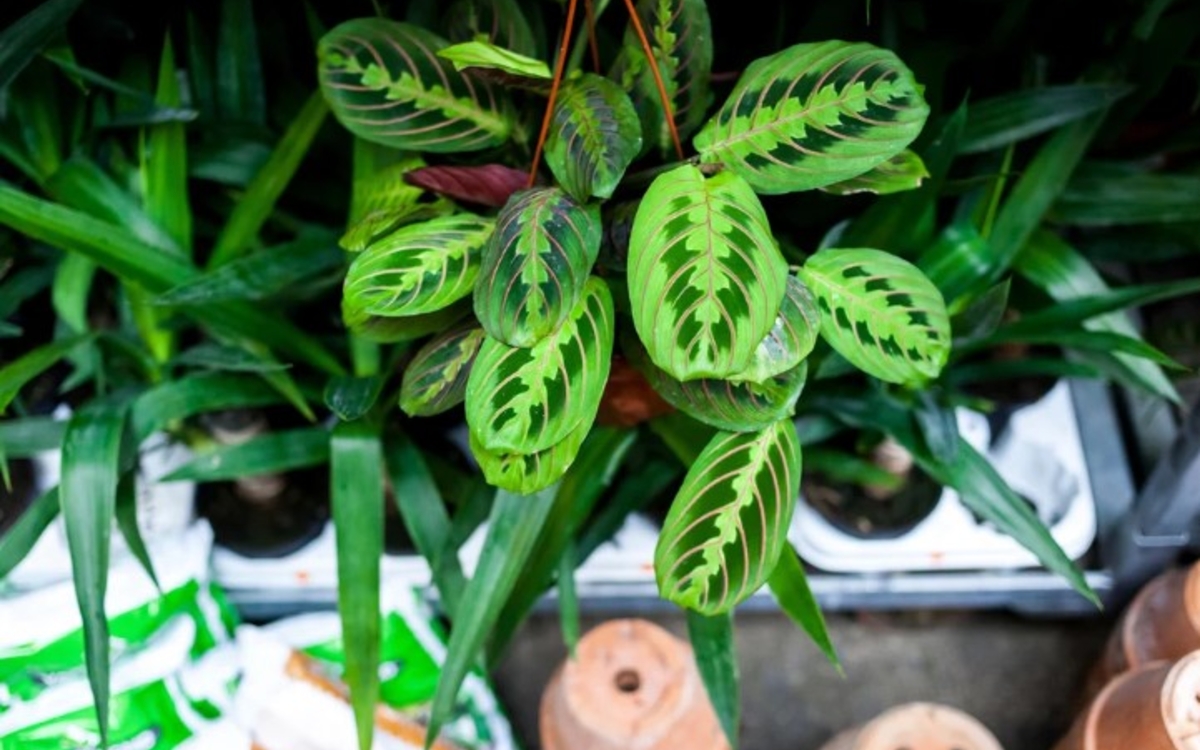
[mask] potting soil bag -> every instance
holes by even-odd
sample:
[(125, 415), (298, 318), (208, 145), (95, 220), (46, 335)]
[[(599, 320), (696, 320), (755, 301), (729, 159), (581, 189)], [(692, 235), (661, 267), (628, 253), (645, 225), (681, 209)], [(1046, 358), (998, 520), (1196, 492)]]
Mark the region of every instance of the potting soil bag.
[[(398, 717), (421, 726), (427, 723), (429, 708), (436, 690), (446, 652), (445, 639), (433, 623), (432, 617), (410, 590), (393, 588), (385, 590), (382, 610), (380, 666), (380, 703), (395, 711)], [(238, 631), (246, 678), (242, 687), (252, 705), (259, 689), (252, 681), (254, 670), (266, 668), (271, 676), (286, 671), (277, 652), (269, 665), (257, 664), (266, 650), (265, 644), (274, 641), (310, 657), (329, 678), (340, 678), (345, 662), (339, 615), (333, 612), (304, 615), (283, 620), (256, 631), (244, 628)], [(463, 750), (513, 750), (516, 746), (510, 726), (486, 680), (480, 674), (470, 674), (464, 682), (454, 717), (441, 736)], [(341, 741), (349, 741), (346, 750), (354, 750), (355, 742), (352, 713), (347, 702), (339, 698), (339, 714), (345, 733), (335, 736)], [(255, 733), (254, 737), (268, 750), (276, 750)], [(280, 705), (287, 712), (302, 713), (298, 708)], [(307, 717), (293, 716), (295, 724), (311, 719)], [(243, 694), (239, 691), (238, 704), (242, 705)], [(332, 744), (327, 746), (331, 750), (343, 745)], [(247, 638), (257, 646), (247, 645)]]
[[(108, 744), (110, 750), (172, 750), (207, 732), (230, 709), (229, 684), (236, 675), (234, 658), (205, 658), (189, 664), (190, 655), (197, 638), (197, 625), (191, 618), (179, 617), (157, 632), (137, 652), (115, 664), (112, 670)], [(0, 750), (55, 750), (100, 748), (100, 740), (91, 690), (86, 680), (72, 680), (48, 688), (34, 700), (16, 705), (0, 717)], [(229, 644), (209, 654), (220, 657), (222, 650), (233, 652)]]
[[(110, 568), (106, 604), (111, 636), (111, 661), (115, 667), (149, 649), (156, 633), (180, 618), (193, 624), (188, 652), (193, 658), (228, 640), (234, 619), (220, 592), (208, 582), (207, 571), (212, 531), (199, 523), (175, 544), (162, 546), (154, 551), (154, 567), (162, 589), (161, 593), (137, 561), (127, 557)], [(35, 590), (0, 598), (0, 717), (19, 704), (33, 700), (55, 686), (71, 682), (86, 682), (82, 625), (72, 581), (68, 580)]]

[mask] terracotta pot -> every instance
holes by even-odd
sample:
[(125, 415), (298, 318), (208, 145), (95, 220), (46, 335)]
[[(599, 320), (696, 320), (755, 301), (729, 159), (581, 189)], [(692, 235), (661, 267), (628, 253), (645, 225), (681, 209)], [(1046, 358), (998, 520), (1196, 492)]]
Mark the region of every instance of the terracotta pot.
[(1076, 722), (1071, 731), (1055, 750), (1200, 750), (1200, 651), (1196, 651), (1174, 664), (1163, 662), (1143, 667), (1119, 676), (1109, 683)]
[(696, 668), (689, 646), (652, 623), (640, 620), (615, 620), (593, 629), (579, 643), (575, 660), (567, 660), (554, 675), (542, 698), (540, 721), (541, 743), (546, 750), (729, 750)]
[(821, 750), (1002, 750), (1000, 743), (988, 729), (970, 715), (952, 707), (930, 703), (910, 703), (888, 710), (861, 728), (847, 731), (835, 737)]
[(1200, 648), (1200, 562), (1188, 569), (1171, 570), (1154, 579), (1141, 590), (1122, 616), (1107, 645), (1103, 655), (1090, 676), (1087, 691), (1088, 699), (1097, 695), (1110, 680), (1122, 673), (1157, 661), (1174, 661)]

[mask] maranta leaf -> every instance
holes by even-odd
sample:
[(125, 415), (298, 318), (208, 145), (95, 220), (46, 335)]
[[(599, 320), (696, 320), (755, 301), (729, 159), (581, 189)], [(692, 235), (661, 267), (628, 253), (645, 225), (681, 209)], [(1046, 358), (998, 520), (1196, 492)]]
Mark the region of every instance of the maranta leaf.
[(420, 349), (404, 371), (399, 402), (401, 409), (410, 416), (430, 416), (444, 412), (464, 401), (467, 381), (474, 360), (485, 337), (484, 330), (473, 321), (459, 325), (434, 337)]
[(359, 137), (399, 149), (438, 153), (447, 153), (477, 150), (502, 144), (511, 133), (512, 123), (506, 97), (484, 82), (473, 80), (456, 71), (451, 63), (438, 57), (436, 53), (448, 44), (443, 38), (415, 26), (378, 18), (347, 20), (324, 35), (318, 46), (320, 86), (334, 114), (345, 127)]
[(469, 436), (470, 448), (481, 468), (488, 483), (503, 490), (525, 495), (532, 494), (548, 487), (563, 477), (578, 455), (580, 448), (592, 427), (589, 421), (580, 424), (561, 441), (544, 450), (534, 452), (529, 454), (490, 450), (483, 446), (473, 432)]
[(610, 81), (591, 74), (584, 74), (562, 86), (554, 111), (552, 124), (545, 150), (547, 164), (565, 190), (578, 201), (585, 202), (591, 197), (608, 198), (612, 196), (626, 169), (642, 148), (642, 132), (635, 107), (623, 90)]
[(575, 307), (599, 250), (601, 227), (598, 207), (580, 205), (558, 188), (538, 188), (515, 194), (500, 212), (495, 231), (484, 252), (483, 263), (474, 297), (476, 314), (489, 336), (510, 346), (528, 347), (550, 335), (559, 327)]
[(485, 164), (474, 166), (443, 166), (423, 167), (405, 173), (404, 179), (408, 184), (456, 200), (496, 208), (502, 207), (515, 193), (526, 188), (527, 173), (499, 164)]
[(420, 202), (424, 190), (407, 182), (406, 175), (412, 170), (417, 170), (425, 166), (424, 160), (417, 155), (404, 155), (400, 160), (375, 172), (369, 176), (355, 179), (352, 188), (349, 228), (339, 241), (340, 247), (351, 252), (359, 252), (383, 234), (407, 223), (429, 218), (452, 209), (452, 205), (447, 202), (434, 203)]
[[(671, 104), (676, 126), (681, 138), (687, 137), (702, 123), (711, 98), (710, 83), (713, 54), (711, 24), (705, 0), (641, 0), (637, 5), (638, 15), (647, 34)], [(647, 145), (656, 147), (665, 154), (673, 145), (654, 76), (638, 37), (631, 23), (626, 32), (622, 49), (610, 76), (630, 93), (640, 117)]]
[[(474, 40), (453, 45), (438, 52), (438, 56), (451, 62), (458, 72), (472, 74), (494, 83), (523, 86), (539, 90), (543, 87), (548, 88), (552, 73), (544, 62), (483, 41)], [(491, 73), (499, 74), (497, 79), (488, 79)]]
[(627, 272), (634, 325), (652, 361), (677, 380), (733, 377), (749, 367), (757, 349), (775, 323), (786, 290), (787, 265), (771, 233), (762, 205), (744, 180), (728, 171), (706, 179), (699, 168), (686, 164), (659, 176), (650, 186), (637, 211), (631, 235)]
[(915, 189), (928, 177), (929, 173), (919, 155), (912, 151), (906, 149), (863, 174), (845, 181), (834, 183), (821, 188), (825, 192), (837, 195), (845, 195), (861, 193), (869, 193), (884, 195)]
[(817, 342), (820, 325), (820, 315), (813, 293), (797, 278), (789, 275), (784, 299), (774, 325), (755, 351), (749, 367), (729, 379), (735, 382), (765, 383), (770, 379), (796, 368), (811, 352)]
[(536, 57), (539, 51), (533, 31), (516, 0), (459, 0), (449, 5), (445, 15), (447, 34), (453, 42), (467, 42), (482, 39), (489, 43), (526, 56)]
[(583, 295), (558, 330), (529, 348), (512, 347), (490, 337), (484, 341), (468, 381), (466, 397), (466, 418), (471, 432), (482, 447), (494, 453), (531, 454), (545, 450), (562, 441), (581, 423), (591, 424), (594, 420), (610, 369), (614, 331), (614, 311), (610, 292), (603, 281), (593, 277), (586, 282)]
[(949, 319), (942, 295), (929, 279), (911, 263), (888, 253), (872, 249), (825, 249), (811, 256), (799, 272), (802, 279), (815, 295), (821, 315), (821, 336), (852, 364), (871, 375), (888, 382), (918, 386), (939, 375), (948, 358), (951, 340)]
[(797, 500), (802, 465), (800, 445), (791, 419), (783, 419), (757, 433), (716, 433), (690, 468), (666, 518), (655, 553), (655, 571), (661, 596), (686, 608), (707, 615), (728, 612), (759, 589), (773, 571), (786, 545), (786, 536)]
[(864, 43), (826, 42), (797, 45), (750, 64), (724, 105), (693, 140), (704, 161), (721, 163), (746, 179), (758, 194), (778, 194), (821, 187), (860, 176), (902, 151), (917, 137), (930, 111), (911, 72), (893, 53)]
[(483, 248), (492, 234), (494, 221), (470, 214), (456, 214), (404, 227), (375, 242), (355, 258), (347, 273), (344, 286), (344, 309), (382, 316), (413, 316), (437, 311), (471, 294), (479, 271)]

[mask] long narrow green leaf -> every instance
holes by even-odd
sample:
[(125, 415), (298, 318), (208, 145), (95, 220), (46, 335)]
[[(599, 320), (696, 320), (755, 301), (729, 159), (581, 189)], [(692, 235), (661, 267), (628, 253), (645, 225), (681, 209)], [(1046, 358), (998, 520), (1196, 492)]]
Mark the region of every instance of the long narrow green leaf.
[(711, 703), (731, 748), (737, 749), (740, 720), (740, 679), (734, 639), (733, 614), (729, 613), (713, 616), (707, 616), (688, 610), (686, 614), (689, 637), (691, 641), (697, 666)]
[(1057, 327), (1079, 324), (1097, 316), (1120, 310), (1136, 308), (1154, 302), (1200, 292), (1200, 279), (1186, 279), (1181, 281), (1156, 284), (1132, 285), (1117, 289), (1069, 299), (1024, 316), (1004, 329), (1010, 333), (1039, 331)]
[(165, 382), (141, 394), (134, 404), (131, 419), (134, 434), (138, 444), (154, 432), (165, 428), (178, 420), (211, 411), (271, 405), (281, 403), (280, 395), (260, 379), (252, 376), (218, 373), (200, 373)]
[(220, 267), (251, 247), (258, 233), (274, 209), (276, 202), (294, 175), (328, 113), (328, 106), (319, 92), (314, 92), (290, 125), (273, 152), (237, 204), (216, 242), (208, 264), (210, 268)]
[(355, 718), (360, 750), (370, 750), (374, 731), (374, 714), (379, 692), (380, 620), (380, 560), (383, 550), (384, 491), (383, 484), (383, 452), (378, 425), (369, 421), (342, 422), (334, 430), (330, 446), (332, 490), (331, 501), (336, 539), (338, 567), (338, 599), (346, 658), (345, 677)]
[(81, 4), (81, 0), (47, 0), (12, 24), (0, 36), (0, 89), (5, 88), (55, 35), (62, 31), (66, 23)]
[(97, 267), (95, 263), (84, 255), (68, 254), (60, 262), (56, 271), (52, 289), (52, 305), (58, 317), (73, 331), (80, 334), (85, 333), (89, 326), (87, 317), (89, 296)]
[(1092, 175), (1078, 177), (1070, 182), (1055, 204), (1051, 216), (1058, 222), (1083, 226), (1105, 226), (1195, 222), (1200, 221), (1200, 207), (1196, 198), (1200, 191), (1200, 177), (1189, 175), (1157, 174), (1133, 174), (1124, 176)]
[(957, 365), (948, 372), (945, 378), (947, 383), (959, 386), (972, 383), (1009, 380), (1028, 377), (1045, 376), (1056, 378), (1096, 378), (1101, 376), (1101, 371), (1091, 364), (1060, 359), (1038, 358), (1025, 358), (1027, 359), (1000, 362), (986, 361)]
[(421, 554), (429, 563), (433, 582), (439, 594), (443, 608), (452, 621), (456, 620), (466, 583), (452, 540), (452, 525), (442, 497), (419, 450), (403, 436), (397, 435), (385, 441), (385, 459), (395, 501), (406, 529)]
[(109, 656), (108, 623), (104, 605), (108, 579), (110, 540), (121, 470), (121, 457), (129, 405), (127, 401), (110, 399), (93, 401), (79, 410), (70, 420), (63, 441), (60, 498), (84, 636), (86, 669), (93, 696), (99, 733), (103, 745), (107, 745), (109, 718)]
[(40, 452), (59, 449), (65, 427), (64, 423), (51, 417), (31, 417), (22, 419), (16, 419), (0, 422), (0, 451), (10, 458), (28, 458)]
[[(1059, 302), (1109, 291), (1109, 287), (1087, 259), (1055, 234), (1047, 231), (1039, 231), (1032, 237), (1025, 250), (1015, 259), (1014, 268), (1024, 278), (1041, 289), (1054, 300)], [(1109, 358), (1120, 379), (1129, 382), (1146, 391), (1178, 403), (1180, 397), (1174, 386), (1159, 367), (1152, 362), (1117, 353)], [(1088, 330), (1109, 331), (1137, 337), (1139, 333), (1130, 318), (1120, 312), (1092, 317), (1082, 323)]]
[(266, 124), (266, 101), (262, 65), (259, 53), (257, 30), (251, 0), (223, 0), (216, 58), (217, 79), (215, 89), (217, 106), (221, 120), (250, 123), (261, 126)]
[(146, 545), (137, 522), (136, 472), (131, 471), (124, 474), (119, 481), (116, 500), (115, 513), (117, 525), (129, 549), (157, 588), (161, 591), (161, 587)]
[[(52, 246), (87, 256), (111, 273), (155, 292), (163, 292), (200, 274), (196, 269), (180, 257), (171, 255), (144, 243), (123, 229), (63, 206), (33, 197), (9, 185), (0, 183), (0, 223)], [(309, 335), (281, 318), (242, 304), (207, 305), (201, 310), (183, 310), (195, 314), (204, 324), (230, 330), (309, 362), (331, 373), (340, 374), (343, 370), (341, 363)]]
[(477, 660), (482, 645), (520, 576), (554, 504), (557, 488), (553, 486), (534, 495), (522, 496), (503, 491), (497, 494), (489, 521), (489, 529), (475, 572), (464, 593), (464, 599), (472, 605), (460, 612), (451, 634), (446, 658), (431, 709), (424, 749), (430, 749), (454, 708), (462, 682)]
[[(143, 135), (141, 174), (147, 214), (176, 244), (189, 259), (192, 255), (192, 217), (187, 186), (187, 146), (185, 126), (180, 122), (165, 122), (150, 126)], [(159, 66), (156, 101), (159, 105), (171, 108), (181, 107), (182, 99), (173, 46), (168, 35), (165, 40)]]
[(1063, 347), (1091, 351), (1124, 353), (1153, 362), (1166, 367), (1176, 369), (1186, 369), (1163, 352), (1139, 338), (1109, 331), (1063, 330), (1052, 329), (1037, 331), (1028, 329), (1014, 330), (1002, 327), (980, 345), (993, 345), (998, 343), (1019, 342), (1034, 344), (1057, 345)]
[(25, 511), (0, 539), (0, 580), (6, 578), (25, 558), (49, 525), (59, 513), (59, 489), (55, 487), (40, 495)]
[(570, 656), (574, 658), (580, 638), (580, 614), (578, 596), (576, 588), (575, 574), (577, 563), (577, 550), (575, 542), (571, 542), (560, 558), (556, 581), (562, 634)]
[(23, 386), (49, 368), (80, 345), (92, 339), (91, 335), (85, 334), (64, 339), (44, 345), (35, 349), (0, 369), (0, 414), (3, 414)]
[(776, 568), (768, 580), (769, 586), (784, 613), (804, 630), (839, 673), (844, 674), (838, 654), (829, 634), (823, 613), (809, 585), (803, 568), (794, 551), (785, 550)]
[(987, 281), (994, 283), (1004, 274), (1025, 246), (1065, 187), (1103, 121), (1105, 112), (1101, 111), (1071, 123), (1055, 133), (1040, 149), (1015, 185), (1012, 192), (998, 214), (989, 239), (994, 255), (992, 270)]
[(233, 260), (212, 271), (205, 273), (171, 288), (155, 300), (161, 305), (205, 305), (217, 302), (262, 300), (287, 293), (298, 285), (340, 268), (344, 263), (344, 255), (331, 236), (313, 235), (259, 251), (249, 256)]
[(185, 481), (206, 482), (229, 480), (247, 476), (278, 473), (322, 464), (329, 459), (330, 432), (323, 426), (293, 430), (276, 431), (236, 445), (222, 446), (200, 455), (161, 478), (161, 482)]
[(966, 154), (1001, 148), (1046, 132), (1108, 107), (1131, 91), (1131, 87), (1108, 84), (1092, 83), (1035, 88), (1018, 91), (975, 103), (970, 106), (969, 118), (959, 146), (959, 153)]

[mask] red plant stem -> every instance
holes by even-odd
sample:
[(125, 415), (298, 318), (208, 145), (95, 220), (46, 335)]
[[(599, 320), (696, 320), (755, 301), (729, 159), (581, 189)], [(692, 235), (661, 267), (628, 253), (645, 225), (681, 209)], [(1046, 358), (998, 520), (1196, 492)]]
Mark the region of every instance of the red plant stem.
[(631, 21), (638, 36), (655, 81), (663, 108), (665, 118), (678, 158), (683, 159), (684, 153), (674, 120), (674, 114), (672, 104), (666, 90), (657, 61), (644, 30), (639, 16), (632, 0), (625, 0), (625, 4), (630, 15)]
[(594, 69), (597, 74), (601, 73), (601, 68), (598, 45), (595, 26), (596, 22), (594, 8), (594, 0), (584, 0), (586, 19), (588, 34), (588, 42)]
[(552, 117), (567, 58), (578, 0), (569, 0), (566, 23), (566, 27), (562, 35), (562, 43), (556, 63), (551, 88), (528, 179), (528, 187), (532, 188), (536, 182), (537, 173)]

